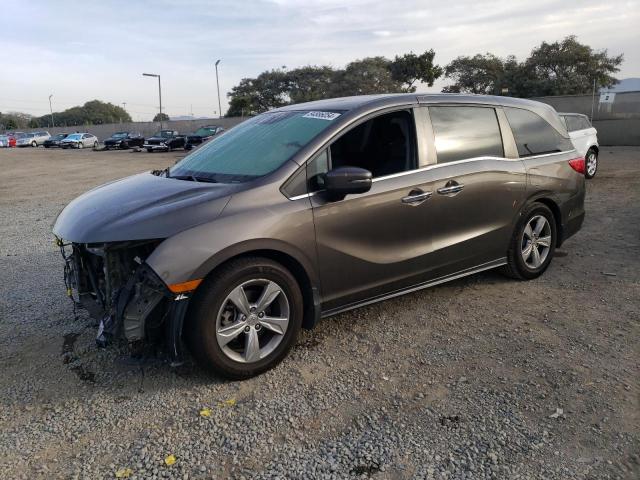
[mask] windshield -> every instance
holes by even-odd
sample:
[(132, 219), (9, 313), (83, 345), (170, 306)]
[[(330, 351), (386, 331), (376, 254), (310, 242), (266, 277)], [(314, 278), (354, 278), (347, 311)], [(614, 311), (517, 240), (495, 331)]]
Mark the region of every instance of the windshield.
[(214, 130), (209, 128), (204, 128), (204, 127), (199, 129), (194, 132), (194, 135), (201, 136), (205, 136), (212, 135), (214, 132)]
[(59, 134), (55, 136), (56, 141), (57, 140), (60, 140), (66, 138), (67, 136), (67, 134), (66, 134), (62, 133), (64, 134)]
[(112, 135), (112, 139), (113, 138), (119, 139), (117, 138), (123, 138), (127, 137), (128, 133), (129, 132), (117, 132)]
[(198, 176), (221, 182), (235, 182), (244, 181), (270, 173), (290, 159), (316, 136), (328, 127), (335, 118), (339, 117), (340, 113), (328, 112), (286, 111), (265, 113), (248, 120), (228, 131), (215, 137), (203, 147), (187, 156), (170, 169), (170, 176)]
[(65, 138), (67, 139), (73, 140), (77, 140), (81, 139), (81, 134), (72, 134), (68, 136)]

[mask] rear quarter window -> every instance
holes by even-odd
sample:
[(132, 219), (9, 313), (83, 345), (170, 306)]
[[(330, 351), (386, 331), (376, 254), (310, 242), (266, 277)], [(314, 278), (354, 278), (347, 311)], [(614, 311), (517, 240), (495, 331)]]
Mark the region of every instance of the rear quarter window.
[[(516, 143), (518, 152), (520, 157), (526, 157), (551, 153), (573, 150), (574, 147), (569, 139), (563, 137), (559, 132), (540, 116), (528, 110), (510, 107), (505, 107), (504, 110), (513, 133)], [(570, 131), (570, 115), (564, 118)]]

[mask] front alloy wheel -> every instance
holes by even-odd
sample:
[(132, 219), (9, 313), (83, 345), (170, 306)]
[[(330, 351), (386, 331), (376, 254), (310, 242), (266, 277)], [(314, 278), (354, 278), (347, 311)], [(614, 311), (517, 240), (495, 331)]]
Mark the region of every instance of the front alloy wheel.
[(276, 282), (266, 279), (254, 279), (243, 283), (232, 290), (223, 303), (218, 313), (216, 324), (216, 340), (225, 355), (236, 362), (249, 363), (265, 358), (276, 349), (283, 339), (289, 323), (289, 302), (281, 287)]
[(190, 305), (184, 334), (192, 353), (200, 365), (225, 377), (239, 379), (253, 376), (272, 368), (284, 358), (296, 339), (302, 324), (303, 310), (303, 297), (295, 277), (282, 265), (270, 259), (259, 257), (251, 257), (233, 260), (210, 275), (198, 288)]

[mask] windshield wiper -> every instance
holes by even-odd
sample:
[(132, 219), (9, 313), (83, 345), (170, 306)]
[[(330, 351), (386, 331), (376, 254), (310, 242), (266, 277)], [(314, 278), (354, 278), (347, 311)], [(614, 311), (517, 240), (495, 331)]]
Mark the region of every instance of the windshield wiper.
[(187, 180), (197, 182), (213, 183), (217, 183), (217, 181), (211, 178), (207, 177), (198, 176), (192, 175), (177, 175), (170, 177), (172, 178), (182, 180)]

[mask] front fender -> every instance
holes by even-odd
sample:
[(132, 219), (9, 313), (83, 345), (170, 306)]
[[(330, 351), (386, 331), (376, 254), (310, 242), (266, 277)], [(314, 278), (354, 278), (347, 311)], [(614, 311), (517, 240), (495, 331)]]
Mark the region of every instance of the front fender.
[[(163, 241), (146, 260), (149, 265), (160, 277), (168, 285), (204, 278), (215, 268), (231, 258), (248, 253), (267, 250), (282, 253), (296, 260), (304, 269), (313, 286), (319, 286), (316, 264), (315, 233), (311, 208), (307, 198), (293, 201), (285, 200), (281, 203), (260, 208), (251, 208), (224, 216), (181, 232)], [(231, 204), (229, 210), (234, 210)]]

